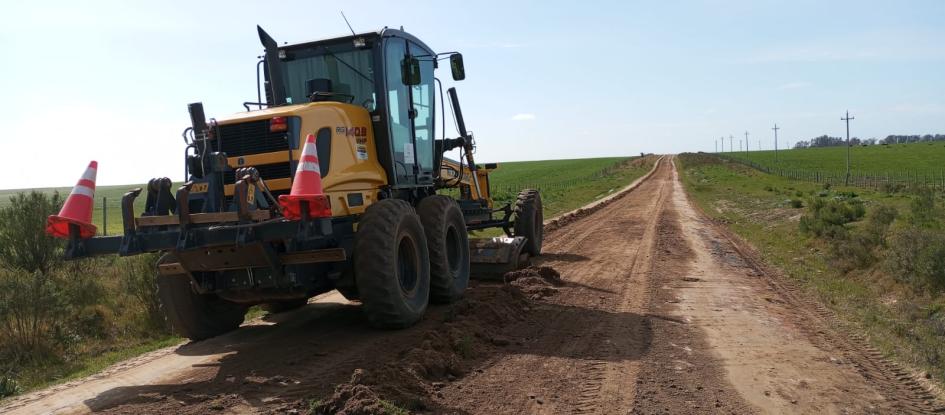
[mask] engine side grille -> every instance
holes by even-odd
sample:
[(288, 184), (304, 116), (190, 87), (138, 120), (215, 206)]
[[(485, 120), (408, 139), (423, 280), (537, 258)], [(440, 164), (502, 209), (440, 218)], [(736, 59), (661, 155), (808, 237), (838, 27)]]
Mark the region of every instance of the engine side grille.
[(263, 120), (219, 126), (223, 153), (224, 151), (230, 157), (289, 150), (288, 136), (286, 132), (269, 132), (269, 120)]

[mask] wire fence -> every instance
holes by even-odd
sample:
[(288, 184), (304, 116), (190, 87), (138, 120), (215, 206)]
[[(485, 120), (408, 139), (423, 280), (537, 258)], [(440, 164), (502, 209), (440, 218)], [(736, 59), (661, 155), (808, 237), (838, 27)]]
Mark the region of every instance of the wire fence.
[(934, 190), (945, 191), (945, 169), (924, 171), (914, 170), (906, 170), (882, 172), (873, 172), (851, 171), (848, 182), (845, 171), (825, 171), (765, 165), (736, 157), (719, 154), (715, 154), (720, 158), (744, 165), (766, 173), (797, 180), (834, 185), (846, 185), (867, 188), (889, 192), (902, 190), (914, 187), (927, 187)]

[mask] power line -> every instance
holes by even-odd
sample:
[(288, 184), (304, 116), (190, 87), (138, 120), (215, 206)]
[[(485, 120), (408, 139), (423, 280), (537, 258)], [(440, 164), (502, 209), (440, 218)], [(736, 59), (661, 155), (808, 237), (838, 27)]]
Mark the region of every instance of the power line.
[(846, 111), (846, 116), (840, 119), (846, 122), (846, 139), (847, 149), (846, 168), (845, 185), (848, 186), (850, 177), (850, 166), (851, 168), (850, 157), (851, 153), (849, 125), (851, 120), (856, 118), (849, 116), (849, 111)]
[(777, 163), (778, 159), (778, 141), (777, 132), (780, 128), (778, 127), (776, 123), (775, 124), (773, 129), (774, 131), (774, 135), (775, 143), (774, 141), (775, 147), (775, 160)]

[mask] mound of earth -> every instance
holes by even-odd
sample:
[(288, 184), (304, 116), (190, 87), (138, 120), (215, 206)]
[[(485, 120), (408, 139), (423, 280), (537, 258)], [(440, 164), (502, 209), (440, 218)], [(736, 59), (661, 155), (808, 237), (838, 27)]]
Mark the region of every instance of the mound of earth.
[(535, 287), (560, 284), (560, 276), (554, 269), (547, 267), (531, 267), (507, 275), (505, 285), (477, 285), (468, 290), (465, 298), (450, 306), (443, 315), (441, 323), (423, 333), (419, 345), (399, 352), (399, 359), (381, 367), (356, 369), (348, 382), (336, 386), (333, 394), (328, 398), (318, 402), (312, 410), (312, 414), (335, 414), (358, 415), (387, 414), (403, 409), (414, 411), (437, 411), (437, 393), (445, 384), (463, 376), (500, 348), (522, 343), (506, 329), (514, 323), (522, 321), (531, 309), (530, 299), (536, 298)]
[(556, 287), (563, 284), (560, 275), (555, 269), (545, 266), (532, 266), (507, 273), (504, 277), (506, 283), (520, 291), (529, 299), (536, 300), (557, 294), (558, 290)]

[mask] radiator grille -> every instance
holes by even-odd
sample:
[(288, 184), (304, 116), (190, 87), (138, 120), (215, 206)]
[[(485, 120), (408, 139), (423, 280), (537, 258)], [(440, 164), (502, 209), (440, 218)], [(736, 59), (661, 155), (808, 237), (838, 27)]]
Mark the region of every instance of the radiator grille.
[(288, 136), (286, 132), (269, 132), (269, 120), (263, 120), (243, 123), (224, 125), (219, 127), (222, 150), (229, 157), (241, 156), (255, 154), (289, 150)]

